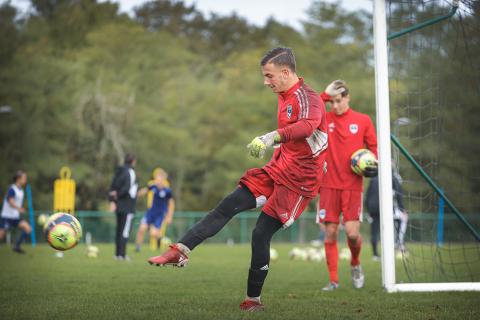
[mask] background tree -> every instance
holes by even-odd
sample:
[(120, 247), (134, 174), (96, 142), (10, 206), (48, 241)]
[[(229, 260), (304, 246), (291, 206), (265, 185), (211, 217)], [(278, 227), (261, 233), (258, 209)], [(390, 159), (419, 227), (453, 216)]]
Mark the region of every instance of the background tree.
[[(113, 170), (128, 150), (138, 154), (138, 172), (141, 183), (147, 183), (154, 167), (160, 166), (169, 171), (179, 210), (207, 210), (217, 203), (227, 190), (234, 188), (240, 175), (250, 166), (262, 166), (264, 162), (247, 157), (245, 146), (253, 136), (276, 127), (276, 96), (263, 87), (259, 64), (260, 57), (273, 46), (292, 46), (297, 56), (299, 73), (319, 92), (334, 79), (343, 78), (350, 84), (353, 107), (374, 117), (374, 89), (371, 16), (364, 11), (349, 11), (340, 5), (313, 1), (301, 31), (270, 18), (263, 27), (252, 25), (238, 15), (206, 15), (181, 1), (152, 1), (135, 8), (133, 17), (118, 13), (118, 5), (94, 0), (32, 0), (30, 13), (22, 15), (7, 1), (0, 6), (0, 105), (11, 105), (13, 113), (0, 115), (0, 193), (4, 191), (12, 173), (19, 168), (29, 171), (37, 208), (50, 209), (52, 205), (52, 185), (62, 164), (71, 166), (78, 185), (77, 209), (96, 210), (105, 209), (105, 195)], [(462, 112), (457, 108), (444, 108), (439, 116), (442, 120), (444, 152), (455, 145), (456, 154), (467, 160), (468, 153), (477, 148), (475, 132), (478, 126), (477, 92), (479, 46), (478, 35), (468, 35), (460, 46), (459, 28), (446, 31), (448, 47), (433, 57), (441, 65), (448, 65), (440, 77), (442, 98), (446, 105), (463, 105)], [(452, 173), (461, 178), (477, 171), (475, 162), (449, 161), (441, 178), (449, 180)], [(420, 55), (407, 68), (399, 67), (393, 72), (424, 71), (432, 57)], [(408, 139), (404, 141), (418, 158), (431, 152)], [(478, 28), (478, 11), (464, 17), (462, 21)], [(453, 134), (457, 121), (462, 121), (465, 130), (461, 140)], [(480, 190), (478, 181), (470, 179), (469, 192)], [(412, 90), (418, 84), (399, 81), (399, 86)], [(406, 12), (399, 6), (396, 12), (400, 22)], [(393, 117), (402, 116), (402, 108), (395, 108)], [(400, 49), (398, 62), (406, 55)], [(468, 94), (456, 94), (467, 87)], [(461, 184), (464, 180), (457, 178), (455, 184)]]

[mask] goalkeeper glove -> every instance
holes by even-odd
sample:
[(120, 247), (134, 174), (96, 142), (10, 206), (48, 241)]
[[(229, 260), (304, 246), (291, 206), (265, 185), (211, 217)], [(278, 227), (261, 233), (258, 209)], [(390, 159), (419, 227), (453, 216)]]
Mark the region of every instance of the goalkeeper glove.
[(280, 142), (281, 138), (277, 131), (273, 131), (264, 135), (256, 137), (247, 145), (251, 156), (257, 158), (263, 158), (265, 154), (267, 148), (271, 147)]
[(370, 178), (375, 177), (378, 175), (378, 166), (367, 166), (363, 171), (363, 176)]
[(345, 81), (341, 80), (335, 80), (326, 87), (325, 92), (326, 93), (331, 97), (333, 97), (342, 93), (346, 90), (346, 85)]

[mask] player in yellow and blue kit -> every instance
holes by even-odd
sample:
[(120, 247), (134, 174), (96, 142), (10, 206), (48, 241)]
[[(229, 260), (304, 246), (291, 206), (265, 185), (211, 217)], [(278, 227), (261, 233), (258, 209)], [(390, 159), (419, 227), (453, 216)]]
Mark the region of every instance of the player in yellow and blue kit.
[(136, 240), (136, 251), (139, 252), (144, 238), (145, 231), (150, 227), (150, 236), (156, 239), (159, 244), (162, 237), (161, 230), (162, 223), (170, 224), (172, 220), (174, 211), (175, 204), (171, 190), (168, 186), (167, 180), (168, 176), (164, 170), (160, 169), (155, 171), (154, 184), (139, 191), (139, 196), (146, 194), (149, 190), (153, 192), (153, 198), (151, 207), (147, 211), (141, 221)]

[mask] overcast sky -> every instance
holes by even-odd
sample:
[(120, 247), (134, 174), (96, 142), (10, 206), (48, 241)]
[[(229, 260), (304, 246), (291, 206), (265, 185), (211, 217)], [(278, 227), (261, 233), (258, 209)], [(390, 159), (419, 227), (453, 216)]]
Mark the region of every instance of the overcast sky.
[[(300, 26), (299, 20), (305, 20), (306, 16), (305, 12), (313, 1), (311, 0), (184, 0), (185, 3), (190, 4), (194, 3), (199, 10), (205, 13), (214, 12), (222, 15), (226, 15), (235, 12), (257, 26), (263, 26), (268, 18), (272, 16), (280, 22), (288, 24), (297, 28), (301, 27)], [(340, 1), (346, 9), (353, 10), (363, 9), (372, 12), (372, 0), (344, 0)], [(133, 7), (138, 6), (148, 0), (108, 0), (111, 2), (119, 3), (121, 12), (131, 13)], [(10, 2), (23, 10), (29, 6), (29, 0), (14, 0)], [(325, 0), (329, 2), (340, 2), (336, 0)], [(104, 3), (107, 0), (99, 0)], [(6, 0), (0, 0), (2, 3)]]

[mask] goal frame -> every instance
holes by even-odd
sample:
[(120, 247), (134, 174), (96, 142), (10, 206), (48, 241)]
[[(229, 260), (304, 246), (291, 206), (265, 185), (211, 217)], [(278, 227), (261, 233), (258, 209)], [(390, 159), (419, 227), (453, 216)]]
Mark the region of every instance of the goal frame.
[[(480, 282), (423, 283), (396, 283), (393, 211), (391, 146), (390, 113), (388, 61), (388, 50), (387, 39), (394, 38), (387, 35), (386, 5), (385, 0), (373, 0), (374, 53), (375, 77), (376, 112), (378, 144), (379, 172), (380, 228), (381, 232), (382, 254), (381, 260), (382, 268), (382, 284), (387, 292), (422, 292), (445, 291), (480, 291)], [(410, 28), (404, 32), (394, 33), (395, 37), (449, 18), (455, 13), (456, 8), (452, 6), (452, 10), (448, 15), (420, 24), (415, 28)]]

